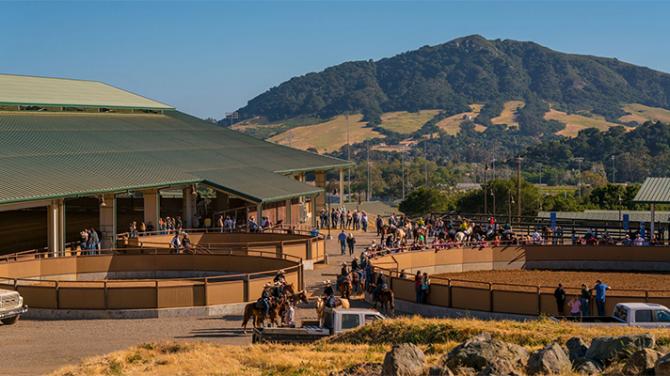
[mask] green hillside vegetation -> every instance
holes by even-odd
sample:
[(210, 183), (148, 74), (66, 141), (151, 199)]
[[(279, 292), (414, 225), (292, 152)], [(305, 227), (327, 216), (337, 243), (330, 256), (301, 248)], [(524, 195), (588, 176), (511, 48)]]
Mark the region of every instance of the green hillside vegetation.
[(317, 73), (310, 73), (287, 81), (254, 98), (238, 112), (243, 119), (261, 116), (272, 122), (303, 116), (314, 116), (326, 119), (346, 112), (363, 114), (363, 120), (377, 126), (383, 113), (388, 112), (441, 109), (452, 115), (468, 111), (469, 103), (483, 103), (485, 116), (480, 116), (476, 123), (486, 126), (503, 111), (505, 102), (522, 100), (527, 105), (516, 114), (521, 132), (534, 135), (547, 131), (546, 126), (553, 127), (542, 118), (548, 110), (546, 103), (551, 103), (556, 110), (572, 114), (589, 111), (611, 122), (627, 114), (620, 106), (627, 103), (640, 103), (651, 107), (670, 108), (670, 75), (608, 58), (561, 53), (533, 43), (508, 40), (489, 40), (476, 35), (456, 39), (436, 46), (425, 46), (419, 49), (376, 61), (357, 61), (340, 64)]

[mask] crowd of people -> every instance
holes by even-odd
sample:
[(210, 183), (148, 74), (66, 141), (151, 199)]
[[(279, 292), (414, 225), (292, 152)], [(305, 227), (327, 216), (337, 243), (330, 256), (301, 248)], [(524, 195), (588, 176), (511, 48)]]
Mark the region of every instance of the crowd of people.
[(355, 231), (360, 230), (367, 232), (369, 224), (369, 219), (367, 213), (364, 211), (360, 211), (356, 209), (352, 211), (343, 207), (341, 208), (331, 208), (330, 213), (325, 209), (321, 209), (319, 216), (318, 229), (325, 229), (329, 228), (332, 229), (353, 230)]
[(97, 230), (93, 226), (88, 228), (84, 228), (80, 233), (80, 238), (79, 247), (83, 254), (87, 254), (91, 255), (100, 253), (101, 248), (101, 244), (100, 235)]
[(554, 297), (556, 301), (558, 316), (565, 316), (566, 301), (570, 316), (575, 317), (584, 317), (591, 316), (591, 301), (595, 302), (598, 317), (606, 316), (605, 306), (606, 298), (606, 292), (611, 288), (600, 280), (597, 280), (594, 286), (590, 288), (585, 284), (581, 284), (581, 289), (579, 294), (572, 295), (569, 300), (565, 289), (560, 282), (554, 292)]

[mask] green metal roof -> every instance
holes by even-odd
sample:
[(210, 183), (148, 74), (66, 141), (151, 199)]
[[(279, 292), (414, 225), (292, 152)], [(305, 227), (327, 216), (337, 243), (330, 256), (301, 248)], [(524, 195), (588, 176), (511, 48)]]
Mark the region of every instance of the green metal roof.
[[(623, 214), (628, 214), (631, 222), (651, 222), (651, 215), (650, 211), (640, 211), (623, 209), (620, 214), (618, 210), (588, 210), (581, 212), (557, 212), (557, 219), (570, 220), (583, 220), (616, 222), (623, 218)], [(656, 211), (655, 220), (666, 222), (670, 216), (670, 212), (664, 211)], [(538, 212), (538, 217), (550, 219), (550, 212), (545, 211)]]
[(635, 202), (645, 203), (666, 204), (670, 203), (670, 178), (651, 177), (646, 179), (634, 199)]
[(93, 81), (14, 75), (0, 74), (0, 105), (26, 105), (64, 107), (92, 107), (163, 110), (175, 108), (173, 107), (112, 86), (104, 83)]
[(79, 196), (156, 187), (164, 187), (203, 182), (256, 202), (267, 202), (317, 193), (322, 190), (280, 174), (296, 171), (323, 170), (350, 166), (349, 162), (262, 141), (176, 111), (166, 111), (165, 114), (111, 114), (0, 112), (0, 204), (61, 197)]

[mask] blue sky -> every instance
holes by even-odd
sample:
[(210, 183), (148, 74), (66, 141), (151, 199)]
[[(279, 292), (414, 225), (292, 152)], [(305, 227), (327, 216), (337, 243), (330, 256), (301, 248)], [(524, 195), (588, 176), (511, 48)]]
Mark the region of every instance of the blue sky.
[(275, 1), (165, 2), (4, 2), (0, 1), (0, 72), (100, 80), (176, 106), (183, 111), (199, 116), (221, 118), (225, 112), (235, 110), (260, 93), (292, 77), (350, 60), (378, 59), (423, 46), (443, 43), (459, 36), (479, 34), (491, 39), (531, 40), (560, 51), (608, 56), (670, 73), (670, 53), (667, 24), (670, 13), (670, 2), (497, 1), (423, 2), (374, 1), (292, 2)]

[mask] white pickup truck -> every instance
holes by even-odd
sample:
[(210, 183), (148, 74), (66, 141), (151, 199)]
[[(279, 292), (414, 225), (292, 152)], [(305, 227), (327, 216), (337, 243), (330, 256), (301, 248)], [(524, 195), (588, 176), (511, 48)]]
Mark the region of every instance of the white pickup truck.
[(614, 308), (612, 316), (600, 317), (572, 317), (564, 319), (572, 321), (579, 321), (589, 325), (611, 325), (618, 326), (622, 325), (644, 327), (654, 328), (659, 327), (666, 327), (670, 328), (670, 309), (660, 304), (646, 303), (619, 303)]
[(0, 289), (0, 322), (5, 325), (12, 325), (19, 319), (20, 315), (27, 311), (27, 306), (24, 306), (23, 299), (17, 291)]
[(312, 342), (331, 335), (336, 334), (363, 326), (375, 321), (385, 319), (385, 317), (376, 310), (352, 308), (348, 309), (339, 309), (337, 308), (325, 314), (323, 327), (319, 325), (318, 321), (311, 322), (307, 321), (303, 321), (302, 326), (297, 328), (283, 327), (275, 327), (255, 328), (252, 337), (252, 343), (274, 342), (272, 343), (299, 343)]

